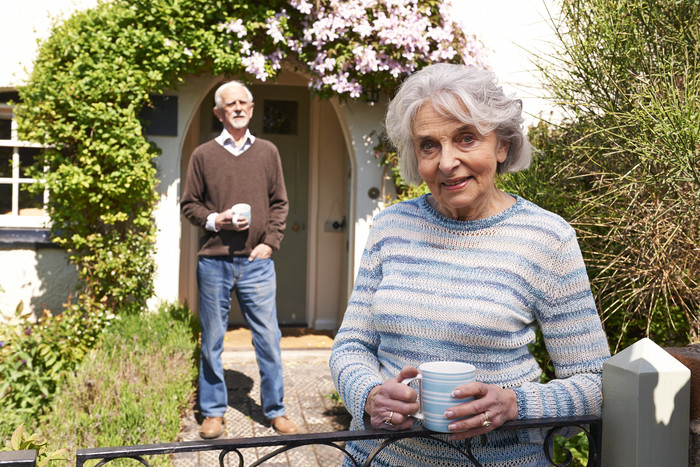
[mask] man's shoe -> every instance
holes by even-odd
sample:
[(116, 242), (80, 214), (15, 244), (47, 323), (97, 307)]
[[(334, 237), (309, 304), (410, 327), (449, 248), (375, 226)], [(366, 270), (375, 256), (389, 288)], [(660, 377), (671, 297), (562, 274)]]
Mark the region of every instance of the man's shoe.
[(210, 439), (217, 438), (223, 434), (224, 430), (224, 421), (223, 417), (207, 417), (202, 423), (200, 429), (200, 434), (201, 438), (206, 439)]
[(297, 433), (298, 429), (297, 425), (285, 415), (283, 416), (277, 417), (272, 420), (272, 427), (279, 433), (283, 435), (292, 434)]

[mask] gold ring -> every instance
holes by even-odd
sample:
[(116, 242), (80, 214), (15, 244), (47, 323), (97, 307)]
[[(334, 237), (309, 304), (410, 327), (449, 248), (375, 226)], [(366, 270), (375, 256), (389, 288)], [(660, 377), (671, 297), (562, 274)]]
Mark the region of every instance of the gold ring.
[(489, 427), (492, 423), (490, 419), (489, 415), (487, 411), (484, 412), (485, 417), (485, 421), (482, 424), (483, 427)]
[(391, 411), (389, 416), (384, 422), (386, 425), (393, 426), (393, 424), (392, 420), (394, 412), (392, 411)]

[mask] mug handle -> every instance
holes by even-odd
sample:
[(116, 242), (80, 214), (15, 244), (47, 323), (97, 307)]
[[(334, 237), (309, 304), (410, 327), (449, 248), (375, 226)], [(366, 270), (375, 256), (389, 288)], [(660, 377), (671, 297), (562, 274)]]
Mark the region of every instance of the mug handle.
[(419, 391), (418, 389), (419, 397), (419, 411), (413, 414), (409, 414), (408, 416), (421, 420), (424, 420), (422, 401), (420, 395), (422, 384), (422, 374), (418, 374), (418, 376), (405, 379), (401, 381), (401, 384), (410, 385), (411, 382), (418, 380), (419, 382)]

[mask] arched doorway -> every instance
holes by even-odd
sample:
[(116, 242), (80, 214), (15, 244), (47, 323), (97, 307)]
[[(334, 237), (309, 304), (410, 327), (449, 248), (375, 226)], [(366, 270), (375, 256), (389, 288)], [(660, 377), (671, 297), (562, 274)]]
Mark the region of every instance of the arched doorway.
[[(347, 297), (349, 201), (349, 157), (337, 110), (330, 102), (311, 98), (305, 78), (292, 73), (283, 73), (276, 84), (254, 84), (250, 86), (255, 98), (255, 110), (250, 130), (257, 136), (273, 141), (280, 150), (290, 203), (290, 212), (283, 242), (275, 257), (278, 279), (278, 308), (280, 325), (303, 326), (321, 329), (335, 329), (339, 313), (345, 308)], [(180, 168), (183, 183), (192, 150), (199, 144), (212, 138), (220, 132), (219, 122), (212, 116), (213, 96), (218, 80), (210, 89), (200, 91), (205, 95), (192, 118), (184, 139)], [(194, 311), (198, 309), (196, 278), (196, 253), (201, 232), (182, 217), (181, 222), (180, 299), (187, 302)], [(234, 299), (230, 320), (232, 324), (244, 324)]]

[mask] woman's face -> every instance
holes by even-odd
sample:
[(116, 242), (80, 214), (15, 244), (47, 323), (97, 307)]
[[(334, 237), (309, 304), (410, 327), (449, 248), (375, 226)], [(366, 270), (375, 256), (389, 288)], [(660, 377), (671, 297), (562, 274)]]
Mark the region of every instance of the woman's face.
[(436, 208), (445, 216), (462, 220), (470, 220), (488, 217), (502, 211), (506, 202), (505, 194), (496, 188), (494, 180), (498, 162), (504, 162), (508, 151), (509, 143), (500, 143), (494, 131), (484, 135), (479, 134), (475, 127), (444, 116), (437, 112), (430, 102), (426, 102), (419, 110), (413, 123), (413, 143), (420, 176), (426, 183), (438, 205)]

